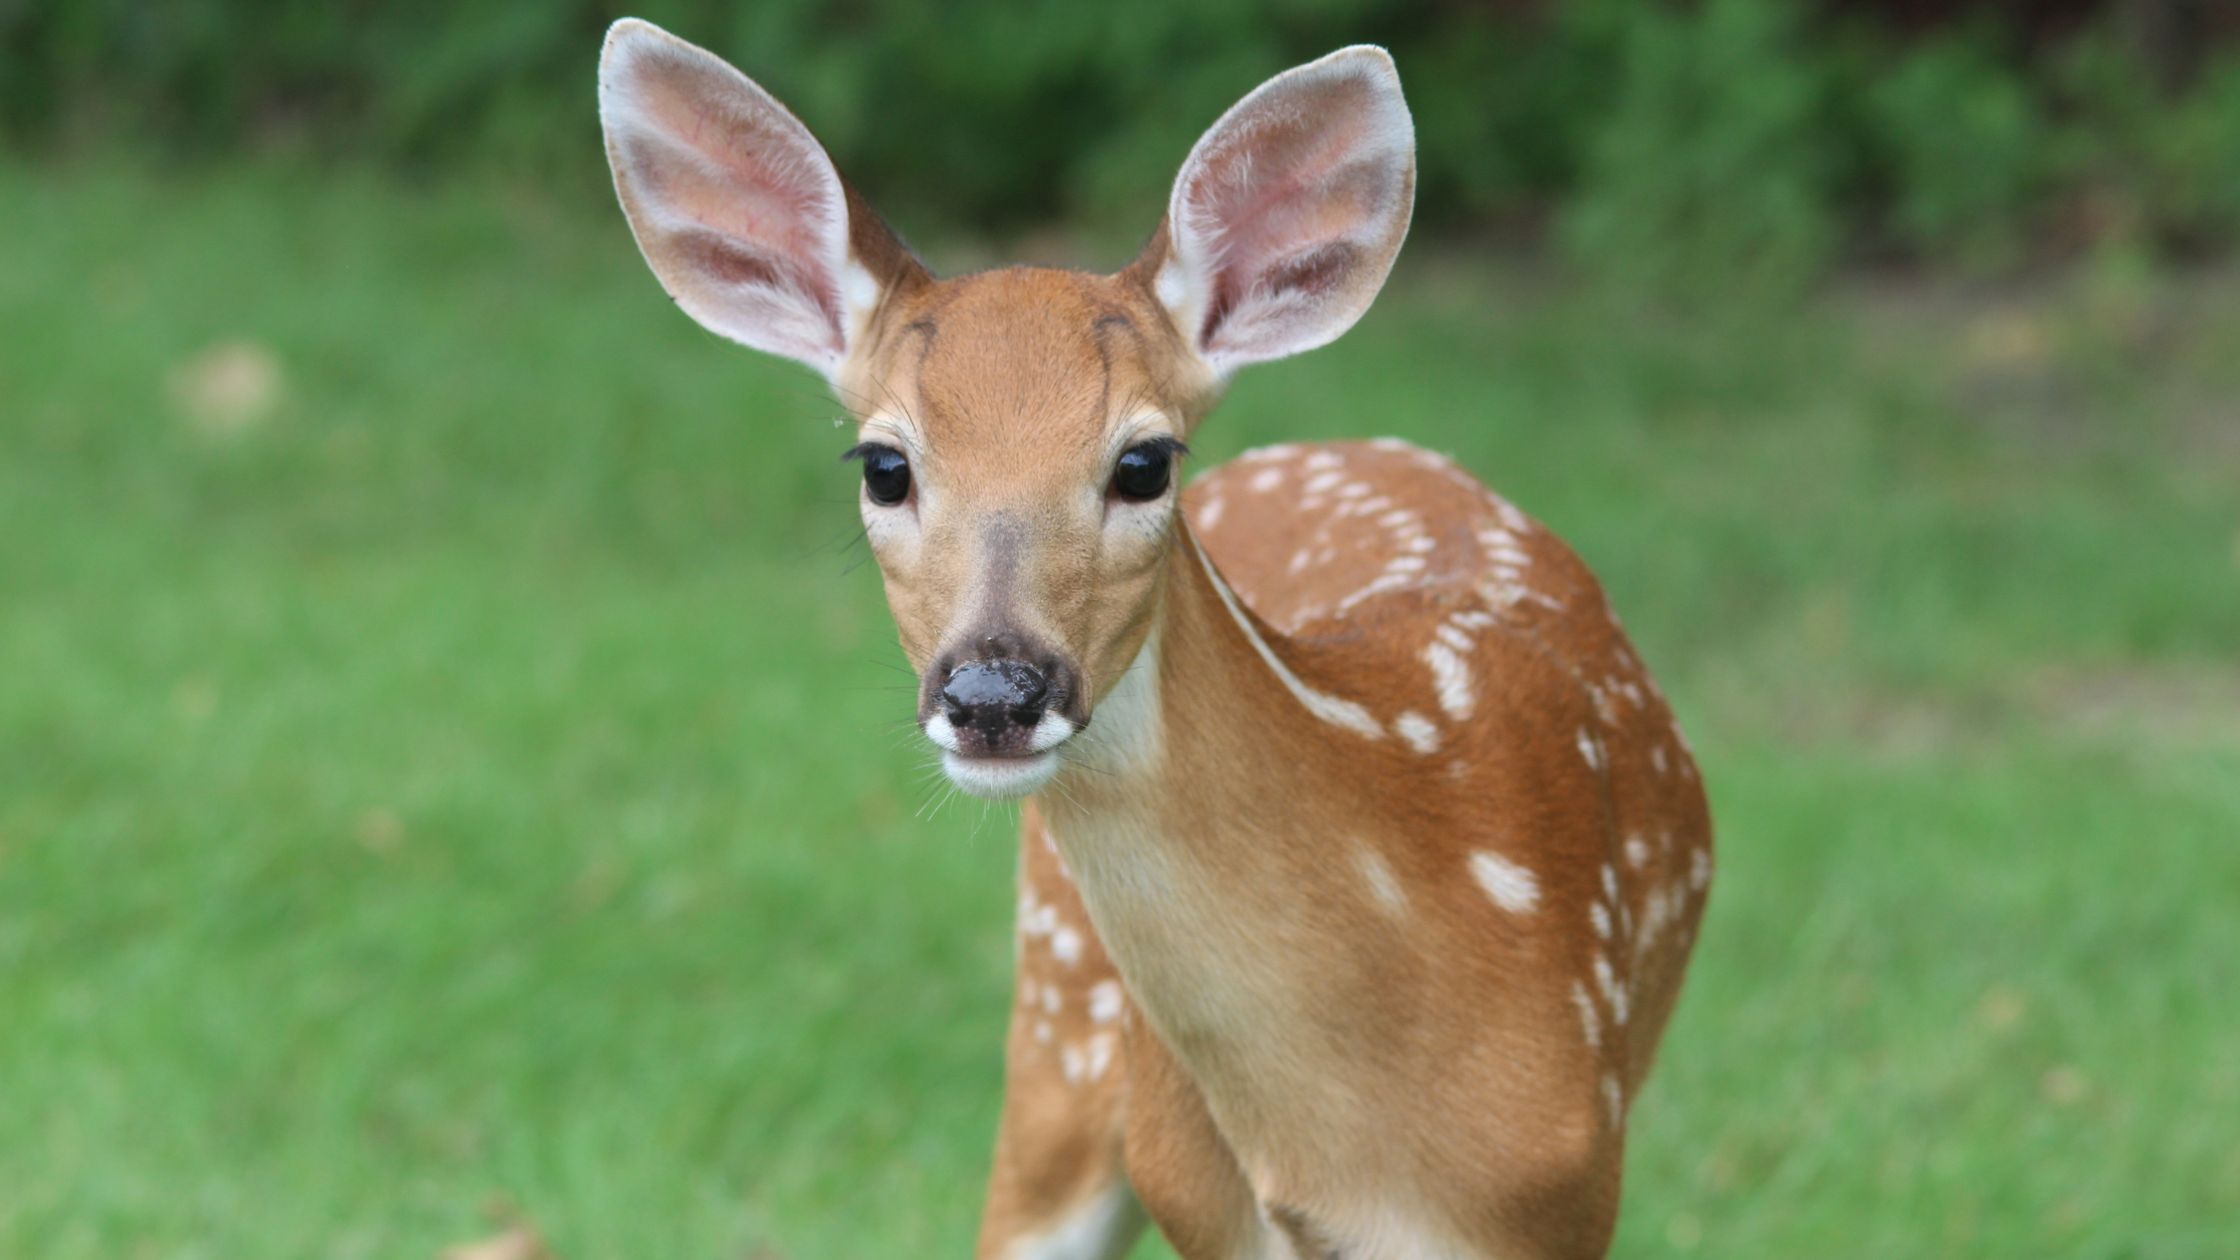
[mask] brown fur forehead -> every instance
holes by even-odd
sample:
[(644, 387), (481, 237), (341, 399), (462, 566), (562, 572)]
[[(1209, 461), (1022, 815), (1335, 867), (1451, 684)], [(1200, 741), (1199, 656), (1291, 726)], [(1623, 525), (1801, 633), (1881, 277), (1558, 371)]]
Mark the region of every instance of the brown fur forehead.
[(1160, 316), (1135, 286), (1119, 278), (1040, 268), (1010, 268), (940, 281), (895, 316), (895, 330), (885, 345), (885, 378), (935, 444), (1030, 441), (1041, 451), (1100, 447), (1108, 420), (1135, 406), (1176, 406), (1162, 396), (1157, 360), (1163, 343)]

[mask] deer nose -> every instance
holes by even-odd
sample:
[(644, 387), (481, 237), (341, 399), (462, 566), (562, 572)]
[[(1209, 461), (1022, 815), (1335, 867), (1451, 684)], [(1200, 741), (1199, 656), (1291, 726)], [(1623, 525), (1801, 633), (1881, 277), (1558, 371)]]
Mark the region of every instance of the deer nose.
[(977, 731), (991, 747), (1001, 744), (1008, 729), (1034, 727), (1042, 719), (1048, 694), (1048, 679), (1042, 670), (1024, 661), (1012, 658), (962, 663), (951, 672), (940, 693), (949, 720), (961, 735), (967, 730)]

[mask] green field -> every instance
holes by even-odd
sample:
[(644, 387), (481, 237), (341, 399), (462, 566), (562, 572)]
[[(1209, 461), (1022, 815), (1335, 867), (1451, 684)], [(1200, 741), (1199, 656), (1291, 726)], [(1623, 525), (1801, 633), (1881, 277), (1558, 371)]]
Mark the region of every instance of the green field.
[[(0, 1256), (46, 1259), (432, 1257), (515, 1204), (566, 1259), (957, 1256), (968, 1253), (999, 1092), (1011, 908), (1009, 810), (927, 806), (931, 794), (875, 572), (863, 564), (837, 413), (808, 374), (715, 342), (665, 302), (608, 204), (557, 207), (526, 193), (250, 171), (198, 177), (15, 167), (0, 181), (0, 906)], [(1722, 868), (1689, 987), (1636, 1121), (1619, 1255), (2222, 1257), (2240, 1241), (2240, 276), (2151, 276), (2115, 257), (2005, 288), (1854, 278), (1804, 308), (1661, 315), (1573, 290), (1542, 269), (1420, 243), (1364, 326), (1329, 351), (1248, 374), (1193, 444), (1208, 461), (1275, 438), (1399, 434), (1447, 451), (1565, 534), (1597, 569), (1696, 741), (1721, 831)]]

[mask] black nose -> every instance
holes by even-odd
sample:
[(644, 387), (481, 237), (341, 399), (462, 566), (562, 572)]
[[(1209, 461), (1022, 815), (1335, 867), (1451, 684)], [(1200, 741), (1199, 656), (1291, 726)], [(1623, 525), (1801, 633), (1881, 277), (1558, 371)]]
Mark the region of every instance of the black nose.
[(992, 746), (1000, 742), (1008, 728), (1033, 728), (1043, 716), (1049, 685), (1043, 671), (1019, 659), (999, 659), (964, 663), (952, 671), (940, 692), (950, 723), (963, 735), (967, 729), (978, 731)]

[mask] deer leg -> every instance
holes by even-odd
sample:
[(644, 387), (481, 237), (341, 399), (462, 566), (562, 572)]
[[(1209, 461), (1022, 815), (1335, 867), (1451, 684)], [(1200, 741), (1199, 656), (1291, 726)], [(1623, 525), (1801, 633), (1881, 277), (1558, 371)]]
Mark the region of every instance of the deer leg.
[(1036, 809), (1023, 809), (1015, 997), (1007, 1039), (1005, 1099), (977, 1255), (980, 1260), (1119, 1260), (1140, 1233), (1145, 1219), (1126, 1177), (1122, 1153), (1126, 1072), (1121, 1038), (1127, 1003), (1119, 977), (1097, 937)]
[(1270, 1238), (1259, 1205), (1232, 1151), (1220, 1134), (1195, 1083), (1153, 1031), (1138, 1018), (1129, 1029), (1129, 1102), (1127, 1156), (1130, 1179), (1160, 1232), (1183, 1260), (1228, 1260), (1269, 1254)]

